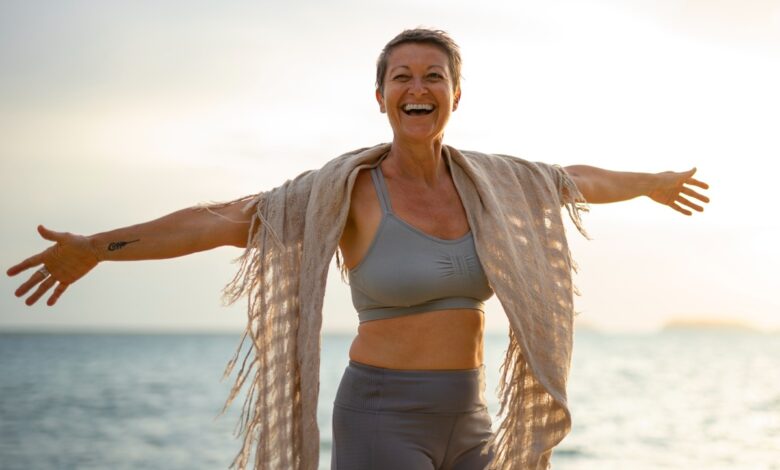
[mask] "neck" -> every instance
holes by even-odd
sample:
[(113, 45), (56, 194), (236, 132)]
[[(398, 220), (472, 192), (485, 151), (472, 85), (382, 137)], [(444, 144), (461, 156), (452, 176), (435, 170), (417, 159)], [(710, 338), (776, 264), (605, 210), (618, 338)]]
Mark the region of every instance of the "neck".
[(438, 138), (431, 142), (422, 144), (403, 142), (394, 139), (389, 153), (383, 166), (383, 170), (391, 170), (389, 175), (433, 187), (437, 186), (442, 175), (447, 172), (447, 168), (442, 151), (442, 139)]

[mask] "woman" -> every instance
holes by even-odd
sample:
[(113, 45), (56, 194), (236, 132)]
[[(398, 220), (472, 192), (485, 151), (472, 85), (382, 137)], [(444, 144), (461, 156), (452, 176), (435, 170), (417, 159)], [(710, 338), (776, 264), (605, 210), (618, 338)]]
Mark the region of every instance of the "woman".
[[(406, 30), (386, 45), (378, 61), (376, 99), (393, 130), (393, 143), (346, 154), (273, 190), (221, 205), (185, 209), (153, 221), (87, 237), (38, 228), (42, 237), (56, 244), (9, 269), (9, 276), (42, 265), (15, 293), (21, 297), (37, 287), (25, 301), (30, 306), (53, 288), (47, 305), (54, 305), (67, 288), (102, 261), (170, 258), (225, 245), (246, 247), (241, 270), (225, 292), (233, 300), (245, 294), (250, 298), (247, 334), (253, 346), (243, 359), (229, 403), (248, 379), (251, 383), (240, 422), (245, 444), (235, 463), (243, 469), (255, 451), (255, 468), (316, 468), (319, 448), (316, 414), (322, 296), (328, 264), (338, 244), (360, 322), (334, 406), (332, 469), (426, 469), (547, 468), (554, 447), (571, 429), (565, 391), (571, 348), (571, 264), (560, 218), (560, 207), (565, 204), (575, 220), (582, 203), (616, 202), (644, 195), (687, 215), (703, 209), (691, 200), (709, 201), (689, 186), (708, 187), (692, 177), (696, 170), (653, 174), (614, 172), (586, 166), (558, 167), (507, 157), (459, 151), (443, 144), (444, 129), (461, 96), (459, 49), (441, 30)], [(483, 301), (496, 292), (510, 320), (510, 345), (502, 368), (500, 428), (493, 434), (483, 394)], [(238, 362), (241, 346), (227, 370)]]

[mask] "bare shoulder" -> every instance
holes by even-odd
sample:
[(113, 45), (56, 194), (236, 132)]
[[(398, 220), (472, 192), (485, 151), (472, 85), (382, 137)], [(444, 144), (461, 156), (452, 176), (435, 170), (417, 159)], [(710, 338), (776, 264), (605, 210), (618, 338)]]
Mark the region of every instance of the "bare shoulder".
[(365, 168), (359, 171), (352, 190), (351, 199), (351, 206), (350, 213), (354, 207), (359, 210), (364, 206), (370, 205), (376, 201), (376, 196), (370, 170), (371, 169)]

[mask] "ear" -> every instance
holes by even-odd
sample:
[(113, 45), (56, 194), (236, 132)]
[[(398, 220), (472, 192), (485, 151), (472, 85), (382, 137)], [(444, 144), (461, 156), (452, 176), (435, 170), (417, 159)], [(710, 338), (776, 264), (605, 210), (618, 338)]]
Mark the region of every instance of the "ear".
[(380, 108), (380, 112), (382, 113), (386, 113), (386, 109), (383, 96), (382, 95), (381, 91), (377, 88), (375, 91), (375, 96)]
[(455, 93), (454, 101), (453, 104), (453, 108), (452, 110), (453, 112), (457, 110), (461, 96), (461, 92), (460, 88), (458, 88)]

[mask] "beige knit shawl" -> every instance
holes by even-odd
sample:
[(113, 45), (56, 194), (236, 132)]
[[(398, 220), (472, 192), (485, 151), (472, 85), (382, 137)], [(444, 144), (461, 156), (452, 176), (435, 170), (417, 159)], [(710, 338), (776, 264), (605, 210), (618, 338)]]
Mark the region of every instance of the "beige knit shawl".
[[(346, 222), (353, 185), (359, 170), (373, 166), (390, 150), (388, 143), (342, 155), (316, 171), (308, 171), (278, 187), (248, 198), (247, 210), (254, 210), (249, 242), (236, 277), (225, 289), (229, 302), (248, 295), (248, 324), (242, 340), (225, 373), (229, 375), (242, 355), (247, 337), (252, 344), (244, 353), (227, 405), (231, 403), (248, 381), (248, 388), (237, 430), (244, 443), (232, 466), (247, 468), (254, 453), (254, 469), (317, 470), (320, 448), (317, 420), (322, 309), (328, 270)], [(491, 442), (496, 454), (490, 469), (548, 469), (552, 450), (570, 431), (571, 419), (567, 405), (566, 384), (572, 350), (572, 267), (560, 211), (563, 204), (581, 232), (578, 210), (586, 208), (575, 185), (562, 168), (506, 156), (460, 151), (446, 146), (442, 149), (467, 215), (482, 267), (510, 322), (509, 346), (501, 368), (499, 425)]]

